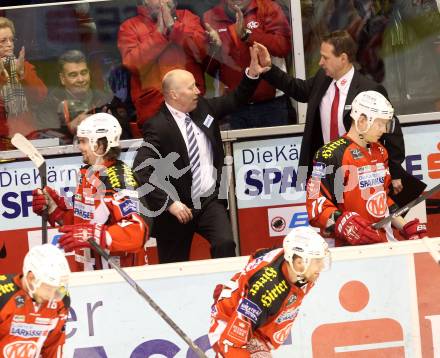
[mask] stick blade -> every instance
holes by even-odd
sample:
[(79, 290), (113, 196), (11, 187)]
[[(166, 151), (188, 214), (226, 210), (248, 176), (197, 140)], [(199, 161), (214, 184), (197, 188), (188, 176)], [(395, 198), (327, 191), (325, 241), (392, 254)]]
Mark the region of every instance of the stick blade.
[(41, 167), (45, 162), (44, 158), (42, 156), (29, 140), (19, 133), (17, 133), (12, 137), (11, 142), (15, 147), (28, 156), (31, 161), (38, 167)]

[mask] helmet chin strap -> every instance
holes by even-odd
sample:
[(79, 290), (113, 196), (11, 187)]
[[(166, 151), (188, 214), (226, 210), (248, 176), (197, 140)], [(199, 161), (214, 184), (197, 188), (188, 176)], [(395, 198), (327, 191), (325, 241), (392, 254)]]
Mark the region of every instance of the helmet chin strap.
[(370, 143), (365, 137), (365, 135), (371, 127), (371, 125), (368, 121), (368, 126), (366, 130), (362, 131), (359, 129), (358, 125), (358, 121), (355, 121), (355, 127), (358, 134), (359, 139), (360, 139), (366, 143), (366, 144), (370, 144)]
[(109, 152), (110, 148), (108, 145), (106, 150), (103, 154), (99, 154), (95, 151), (95, 147), (97, 147), (96, 149), (100, 148), (99, 147), (98, 143), (95, 143), (91, 149), (93, 154), (98, 157), (102, 158), (103, 157)]
[(304, 282), (307, 281), (304, 276), (306, 272), (310, 265), (310, 261), (309, 259), (305, 259), (303, 258), (304, 265), (304, 270), (300, 272), (295, 269), (293, 265), (293, 261), (289, 262), (289, 264), (292, 270), (296, 276), (297, 277), (297, 281), (302, 282), (300, 281)]

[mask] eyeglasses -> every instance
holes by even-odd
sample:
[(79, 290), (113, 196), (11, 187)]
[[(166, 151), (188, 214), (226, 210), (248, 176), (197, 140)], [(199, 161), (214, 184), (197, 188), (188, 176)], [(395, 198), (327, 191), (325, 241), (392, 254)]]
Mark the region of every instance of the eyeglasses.
[(0, 44), (1, 46), (5, 46), (8, 42), (9, 43), (13, 44), (16, 39), (17, 38), (10, 37), (8, 38), (6, 38), (0, 39)]

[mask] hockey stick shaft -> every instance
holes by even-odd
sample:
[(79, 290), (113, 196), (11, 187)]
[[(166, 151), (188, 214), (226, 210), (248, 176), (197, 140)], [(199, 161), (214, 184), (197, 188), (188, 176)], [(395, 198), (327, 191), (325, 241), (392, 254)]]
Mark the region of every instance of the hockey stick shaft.
[[(12, 137), (11, 142), (12, 144), (23, 153), (34, 163), (38, 170), (40, 177), (42, 190), (47, 184), (47, 178), (46, 163), (43, 157), (39, 152), (33, 145), (29, 140), (19, 133), (17, 133)], [(48, 239), (47, 218), (47, 213), (45, 213), (41, 216), (42, 220), (42, 240), (43, 244), (47, 243)]]
[(387, 224), (392, 221), (392, 219), (402, 215), (416, 205), (425, 200), (437, 192), (440, 191), (440, 184), (438, 184), (435, 186), (407, 204), (388, 216), (376, 223), (371, 226), (375, 229), (379, 229), (386, 225)]
[(127, 272), (116, 264), (107, 252), (98, 244), (93, 239), (89, 239), (88, 241), (96, 252), (108, 262), (110, 266), (118, 272), (130, 286), (132, 286), (138, 294), (144, 298), (147, 302), (159, 315), (191, 348), (200, 358), (207, 358), (207, 357), (200, 347), (197, 346), (178, 326), (156, 303), (127, 273)]

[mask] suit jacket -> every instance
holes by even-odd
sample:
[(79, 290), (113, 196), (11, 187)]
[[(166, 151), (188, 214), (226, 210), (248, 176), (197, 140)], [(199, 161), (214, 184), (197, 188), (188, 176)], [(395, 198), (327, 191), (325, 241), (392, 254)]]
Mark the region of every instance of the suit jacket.
[[(136, 169), (144, 163), (157, 160), (159, 156), (164, 159), (169, 155), (177, 154), (173, 164), (178, 172), (190, 165), (186, 144), (175, 120), (164, 103), (159, 112), (143, 125), (144, 145), (138, 149), (134, 162), (134, 170), (141, 187), (145, 183), (151, 184), (150, 191), (145, 197), (145, 201), (149, 209), (154, 211), (163, 210), (177, 200), (192, 208), (193, 204), (191, 197), (192, 175), (191, 170), (187, 170), (182, 176), (174, 177), (169, 169), (170, 163), (166, 164), (167, 167), (158, 186), (151, 174), (161, 166), (148, 165), (141, 169)], [(209, 99), (199, 97), (197, 106), (190, 114), (194, 124), (198, 126), (207, 137), (211, 145), (213, 153), (213, 164), (217, 171), (216, 191), (218, 191), (224, 159), (224, 153), (218, 121), (224, 116), (236, 110), (242, 105), (246, 104), (251, 97), (259, 82), (244, 76), (237, 89), (225, 96)], [(167, 186), (176, 189), (167, 191), (163, 184), (167, 174), (169, 182)], [(214, 117), (210, 126), (204, 124), (208, 116)], [(161, 176), (158, 172), (154, 174)]]
[[(304, 80), (293, 78), (273, 65), (271, 69), (261, 77), (266, 80), (289, 96), (300, 102), (308, 103), (305, 126), (300, 152), (299, 165), (308, 167), (307, 178), (311, 173), (314, 156), (318, 149), (324, 145), (322, 133), (320, 113), (320, 103), (333, 79), (325, 74), (324, 70), (320, 69), (314, 77)], [(405, 157), (404, 139), (399, 121), (395, 116), (395, 128), (393, 133), (383, 135), (381, 141), (388, 151), (390, 172), (393, 179), (402, 179), (404, 190), (396, 201), (400, 205), (404, 205), (419, 195), (426, 186), (417, 179), (406, 172), (401, 165)], [(356, 95), (363, 91), (372, 90), (379, 92), (388, 97), (386, 90), (383, 86), (369, 79), (355, 70), (344, 105), (343, 122), (347, 132), (351, 125), (351, 104)]]

